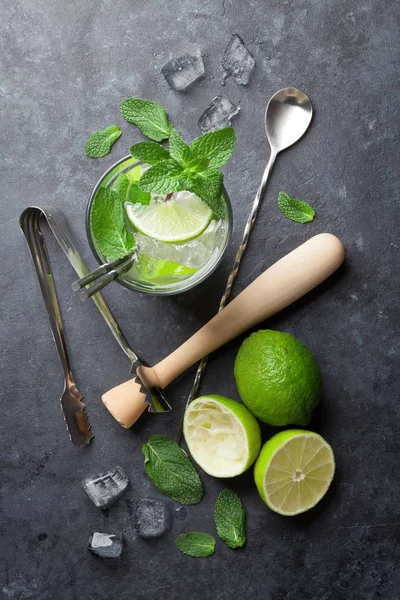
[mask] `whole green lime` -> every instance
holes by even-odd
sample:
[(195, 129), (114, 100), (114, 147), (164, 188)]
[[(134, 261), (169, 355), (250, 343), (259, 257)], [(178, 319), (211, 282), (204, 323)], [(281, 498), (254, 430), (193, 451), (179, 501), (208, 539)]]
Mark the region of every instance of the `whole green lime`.
[(266, 423), (277, 426), (282, 426), (293, 424), (304, 426), (308, 424), (313, 410), (319, 402), (322, 386), (322, 380), (319, 366), (310, 351), (298, 340), (290, 334), (271, 330), (261, 330), (250, 335), (243, 343), (237, 355), (234, 370), (238, 391), (243, 402), (258, 419)]

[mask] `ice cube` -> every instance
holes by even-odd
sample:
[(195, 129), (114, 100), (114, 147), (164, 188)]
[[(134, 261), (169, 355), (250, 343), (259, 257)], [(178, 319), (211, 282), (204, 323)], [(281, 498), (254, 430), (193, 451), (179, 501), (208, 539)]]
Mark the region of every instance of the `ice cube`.
[(161, 71), (170, 87), (177, 91), (185, 91), (205, 76), (205, 70), (200, 47), (194, 44), (187, 47), (179, 56), (173, 58), (162, 67)]
[(94, 532), (90, 538), (88, 548), (92, 554), (106, 558), (115, 558), (121, 556), (123, 541), (123, 536), (118, 536), (113, 534)]
[(116, 467), (100, 474), (85, 478), (82, 482), (82, 485), (88, 495), (96, 506), (102, 509), (106, 509), (120, 499), (125, 492), (129, 484), (129, 480), (126, 474), (121, 467), (117, 466)]
[(216, 96), (200, 117), (198, 124), (202, 133), (206, 133), (217, 130), (230, 125), (232, 117), (236, 115), (241, 110), (227, 98), (222, 96)]
[[(226, 233), (225, 222), (212, 220), (206, 230), (198, 237), (188, 242), (177, 244), (161, 242), (139, 233), (135, 233), (135, 239), (139, 248), (139, 254), (145, 257), (144, 261), (139, 260), (130, 271), (133, 277), (140, 275), (140, 271), (142, 266), (146, 267), (146, 263), (149, 259), (160, 260), (168, 260), (195, 269), (199, 269), (210, 260), (214, 252), (218, 250), (224, 241)], [(178, 192), (177, 196), (187, 194), (187, 192)]]
[(241, 37), (237, 34), (233, 34), (229, 42), (222, 59), (222, 65), (228, 75), (232, 76), (237, 83), (243, 85), (247, 85), (249, 82), (251, 74), (255, 66), (255, 61), (253, 56), (246, 47)]
[(160, 499), (144, 498), (137, 501), (135, 507), (133, 520), (134, 530), (139, 537), (146, 538), (154, 538), (159, 537), (171, 529), (173, 518), (173, 506), (172, 502)]

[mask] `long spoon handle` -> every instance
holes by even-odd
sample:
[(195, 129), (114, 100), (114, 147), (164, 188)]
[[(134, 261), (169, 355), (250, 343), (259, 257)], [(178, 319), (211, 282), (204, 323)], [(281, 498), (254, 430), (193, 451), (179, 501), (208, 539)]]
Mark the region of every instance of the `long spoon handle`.
[[(231, 295), (233, 285), (239, 270), (242, 258), (247, 248), (249, 238), (257, 216), (260, 203), (264, 195), (269, 177), (277, 155), (275, 151), (271, 150), (270, 158), (264, 171), (261, 182), (253, 203), (251, 212), (248, 218), (244, 231), (242, 240), (237, 252), (232, 270), (228, 278), (226, 287), (223, 295), (221, 299), (218, 312), (222, 310), (228, 302)], [(187, 399), (186, 406), (197, 396), (201, 381), (207, 365), (208, 355), (201, 360), (197, 369), (193, 385), (189, 395)], [(178, 439), (180, 439), (182, 431), (182, 422), (178, 434)]]
[(269, 177), (273, 167), (277, 154), (272, 151), (268, 162), (263, 174), (261, 183), (259, 187), (253, 203), (251, 212), (248, 218), (244, 231), (242, 241), (238, 249), (233, 267), (228, 279), (225, 291), (221, 299), (219, 311), (226, 305), (230, 297), (233, 285), (239, 270), (240, 264), (247, 247), (249, 238), (257, 216), (260, 203), (264, 195)]

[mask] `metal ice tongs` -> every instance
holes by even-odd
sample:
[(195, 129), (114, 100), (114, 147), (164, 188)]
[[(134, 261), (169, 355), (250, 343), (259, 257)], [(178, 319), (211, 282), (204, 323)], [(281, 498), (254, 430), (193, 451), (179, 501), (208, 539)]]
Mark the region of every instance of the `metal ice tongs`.
[[(89, 272), (76, 248), (72, 235), (68, 227), (64, 214), (57, 208), (49, 206), (45, 207), (38, 207), (32, 206), (24, 210), (20, 217), (20, 226), (26, 238), (40, 285), (50, 322), (53, 335), (64, 372), (65, 384), (64, 392), (61, 398), (61, 404), (69, 433), (73, 443), (78, 446), (87, 445), (93, 436), (87, 421), (87, 415), (84, 411), (85, 405), (82, 401), (83, 395), (79, 392), (71, 372), (60, 313), (51, 268), (45, 243), (40, 227), (40, 217), (45, 217), (50, 229), (79, 277), (83, 277)], [(102, 294), (98, 292), (92, 298), (94, 302), (113, 334), (121, 348), (131, 361), (131, 371), (135, 372), (141, 364), (136, 354), (130, 347)], [(158, 389), (158, 397), (154, 398), (149, 394), (146, 398), (150, 412), (165, 412), (172, 409)]]

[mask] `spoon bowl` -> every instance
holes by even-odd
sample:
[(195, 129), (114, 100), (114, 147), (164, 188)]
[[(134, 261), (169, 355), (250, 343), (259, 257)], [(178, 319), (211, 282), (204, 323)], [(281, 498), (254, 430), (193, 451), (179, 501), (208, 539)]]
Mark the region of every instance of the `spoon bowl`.
[(271, 98), (267, 106), (265, 114), (265, 125), (267, 137), (271, 147), (272, 151), (276, 154), (287, 148), (297, 142), (304, 134), (308, 128), (312, 118), (313, 109), (309, 97), (303, 92), (295, 88), (285, 88), (275, 93)]

